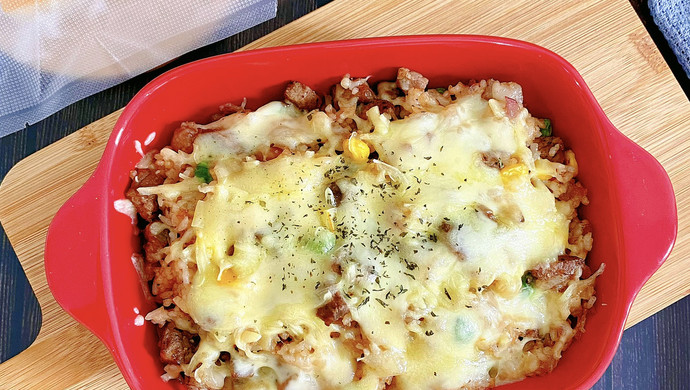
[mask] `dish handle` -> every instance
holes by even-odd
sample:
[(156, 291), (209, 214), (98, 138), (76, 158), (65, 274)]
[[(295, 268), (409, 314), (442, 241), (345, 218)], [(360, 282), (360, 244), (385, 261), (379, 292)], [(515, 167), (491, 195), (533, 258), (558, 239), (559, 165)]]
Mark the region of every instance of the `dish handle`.
[(100, 179), (95, 173), (59, 210), (50, 224), (47, 235), (44, 261), (47, 280), (50, 289), (58, 304), (73, 317), (102, 339), (110, 334), (104, 302), (100, 262), (100, 223), (102, 216), (98, 214), (98, 202), (103, 193)]
[(616, 171), (616, 188), (620, 191), (618, 195), (622, 212), (623, 236), (625, 250), (634, 261), (626, 268), (626, 280), (630, 281), (628, 290), (635, 297), (643, 285), (668, 257), (675, 242), (677, 233), (677, 213), (675, 197), (670, 178), (660, 163), (648, 152), (614, 128), (610, 133), (610, 142), (612, 165)]

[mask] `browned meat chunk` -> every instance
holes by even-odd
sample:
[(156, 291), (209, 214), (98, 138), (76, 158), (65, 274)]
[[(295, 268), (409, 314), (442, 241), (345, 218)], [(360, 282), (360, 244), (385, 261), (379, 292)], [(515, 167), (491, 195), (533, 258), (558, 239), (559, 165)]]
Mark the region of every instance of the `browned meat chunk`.
[(165, 175), (154, 168), (150, 168), (144, 169), (138, 168), (132, 171), (130, 175), (137, 187), (143, 187), (156, 186), (162, 184), (165, 180)]
[(173, 323), (168, 323), (160, 331), (159, 339), (160, 357), (161, 361), (165, 364), (175, 364), (179, 365), (184, 364), (188, 364), (194, 353), (194, 345), (193, 336), (188, 332), (183, 331), (176, 328)]
[(576, 207), (580, 205), (586, 197), (587, 193), (587, 189), (580, 184), (582, 183), (571, 180), (567, 185), (566, 191), (558, 197), (559, 200), (568, 202), (569, 201), (573, 201), (574, 207)]
[(330, 193), (331, 196), (332, 194), (332, 199), (328, 199), (328, 200), (331, 205), (336, 207), (340, 205), (342, 201), (343, 197), (342, 191), (336, 182), (332, 182), (328, 187), (328, 189)]
[(284, 99), (292, 103), (297, 107), (301, 109), (310, 111), (319, 108), (322, 102), (322, 98), (313, 90), (309, 87), (297, 81), (293, 81), (289, 83), (284, 92)]
[(583, 259), (574, 256), (566, 255), (561, 255), (556, 262), (543, 266), (539, 266), (531, 271), (532, 276), (536, 279), (538, 284), (545, 289), (555, 289), (562, 292), (567, 286), (568, 282), (575, 279), (578, 274), (577, 270), (582, 270), (585, 264)]
[(231, 103), (227, 103), (219, 106), (219, 112), (211, 116), (212, 120), (215, 121), (232, 114), (240, 112), (245, 112), (249, 111), (244, 106), (244, 104), (240, 106)]
[(379, 112), (382, 114), (387, 113), (391, 118), (395, 118), (395, 106), (390, 102), (386, 100), (380, 99), (375, 99), (370, 102), (362, 105), (360, 110), (359, 117), (363, 119), (367, 119), (367, 113), (372, 107), (377, 106), (379, 107)]
[(366, 79), (362, 78), (354, 78), (350, 80), (347, 89), (340, 84), (335, 84), (331, 89), (331, 97), (326, 101), (331, 101), (336, 110), (351, 109), (355, 110), (363, 104), (368, 104), (376, 99), (376, 95), (367, 83)]
[(183, 122), (179, 128), (175, 130), (172, 138), (171, 145), (172, 149), (178, 151), (182, 151), (186, 153), (192, 153), (193, 149), (193, 145), (194, 141), (200, 132), (195, 123), (191, 122)]
[(324, 321), (327, 326), (342, 319), (348, 312), (349, 314), (349, 309), (346, 303), (340, 294), (341, 293), (335, 293), (330, 301), (325, 304), (317, 309), (317, 316)]
[(144, 231), (145, 242), (144, 247), (146, 261), (153, 263), (161, 261), (163, 259), (163, 255), (159, 252), (170, 243), (168, 241), (167, 230), (162, 231), (156, 235), (151, 230), (153, 223), (149, 223), (146, 227)]
[(398, 87), (402, 90), (407, 93), (411, 89), (425, 90), (429, 80), (421, 75), (420, 73), (412, 71), (406, 68), (399, 68), (396, 83)]
[(359, 103), (368, 103), (372, 102), (376, 99), (376, 95), (364, 79), (358, 78), (360, 79), (353, 79), (354, 82), (361, 82), (361, 84), (356, 87), (356, 92), (352, 91), (352, 95), (358, 98)]
[(125, 194), (128, 199), (133, 203), (138, 214), (147, 221), (151, 222), (159, 208), (155, 195), (143, 195), (138, 192), (135, 188), (130, 188)]
[(551, 136), (547, 137), (538, 137), (533, 140), (537, 144), (538, 150), (540, 154), (540, 158), (549, 160), (550, 161), (563, 164), (565, 163), (565, 147), (563, 141), (560, 137), (554, 137)]
[(140, 187), (146, 187), (159, 185), (163, 183), (166, 177), (153, 168), (141, 169), (143, 168), (137, 168), (130, 173), (132, 180), (131, 184), (125, 195), (134, 205), (139, 215), (146, 220), (150, 222), (153, 220), (155, 214), (159, 209), (155, 195), (141, 195), (136, 189)]

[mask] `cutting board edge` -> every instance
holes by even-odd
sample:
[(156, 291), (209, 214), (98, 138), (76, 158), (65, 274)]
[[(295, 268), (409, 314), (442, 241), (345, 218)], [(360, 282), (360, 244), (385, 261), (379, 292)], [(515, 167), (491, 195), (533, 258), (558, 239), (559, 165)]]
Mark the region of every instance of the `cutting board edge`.
[[(334, 2), (332, 3), (327, 5), (321, 8), (322, 9), (326, 9), (328, 6), (328, 10), (329, 9), (336, 6), (334, 5), (341, 2)], [(240, 50), (253, 49), (252, 45), (255, 43), (253, 42), (238, 50)], [(85, 126), (86, 127), (100, 123), (107, 117), (104, 117), (96, 121), (89, 125)], [(670, 303), (667, 305), (671, 305), (673, 303), (678, 302), (676, 301), (685, 298), (683, 297), (678, 297), (675, 301)], [(0, 208), (0, 223), (2, 223), (2, 209)], [(296, 23), (298, 21), (294, 21), (284, 27), (286, 27), (290, 26)], [(0, 196), (2, 196), (2, 187), (0, 182)], [(33, 154), (29, 156), (28, 156), (24, 159), (21, 160), (23, 161), (33, 156)], [(9, 175), (16, 167), (16, 166), (9, 171), (7, 175)], [(666, 71), (670, 72), (667, 65), (665, 63), (664, 66), (666, 66)], [(672, 79), (676, 81), (677, 86), (675, 87), (680, 88), (680, 86), (675, 79), (675, 78)], [(10, 242), (13, 246), (14, 248), (14, 244), (11, 239)], [(50, 145), (53, 145), (65, 139), (61, 140), (60, 140), (53, 144)], [(80, 132), (85, 129), (83, 128), (79, 130), (77, 131)], [(36, 152), (35, 154), (45, 149), (45, 148)], [(3, 183), (4, 182), (7, 176), (3, 179)], [(19, 354), (14, 357), (20, 356), (22, 354)], [(259, 40), (259, 42), (263, 42), (263, 40)], [(24, 267), (24, 264), (22, 263), (22, 267)], [(626, 329), (628, 327), (627, 323), (626, 325)], [(20, 258), (20, 263), (22, 262), (21, 259)], [(0, 205), (1, 208), (2, 205)], [(313, 14), (308, 14), (311, 15)], [(646, 34), (646, 29), (645, 32)], [(9, 239), (9, 234), (8, 237)], [(1, 363), (0, 366), (2, 365)]]

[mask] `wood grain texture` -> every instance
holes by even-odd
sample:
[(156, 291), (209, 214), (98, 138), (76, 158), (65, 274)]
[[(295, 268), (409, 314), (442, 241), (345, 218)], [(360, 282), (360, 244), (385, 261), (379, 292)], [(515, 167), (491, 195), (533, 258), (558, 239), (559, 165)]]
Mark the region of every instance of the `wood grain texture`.
[[(688, 163), (685, 151), (690, 145), (682, 136), (690, 121), (690, 105), (626, 0), (549, 2), (516, 1), (509, 4), (503, 1), (382, 1), (378, 2), (338, 0), (246, 46), (251, 48), (369, 36), (439, 33), (466, 33), (505, 36), (533, 42), (559, 53), (580, 71), (614, 125), (660, 160), (671, 176), (679, 203), (679, 239), (674, 252), (662, 269), (647, 284), (634, 304), (628, 327), (689, 293), (688, 277), (677, 277), (688, 273), (688, 223), (690, 216), (687, 203), (690, 178), (683, 177), (682, 167)], [(85, 181), (93, 170), (118, 115), (118, 111), (38, 152), (17, 164), (7, 175), (0, 188), (0, 219), (34, 289), (43, 310), (43, 324), (37, 340), (27, 351), (0, 365), (0, 377), (13, 381), (0, 384), (0, 388), (44, 388), (49, 384), (55, 388), (127, 388), (102, 344), (58, 307), (47, 288), (42, 264), (43, 244), (48, 223), (61, 204)], [(27, 363), (45, 359), (50, 356), (49, 371), (37, 372)], [(346, 14), (348, 23), (335, 23)], [(65, 340), (80, 340), (65, 346)], [(48, 189), (43, 183), (57, 183)]]

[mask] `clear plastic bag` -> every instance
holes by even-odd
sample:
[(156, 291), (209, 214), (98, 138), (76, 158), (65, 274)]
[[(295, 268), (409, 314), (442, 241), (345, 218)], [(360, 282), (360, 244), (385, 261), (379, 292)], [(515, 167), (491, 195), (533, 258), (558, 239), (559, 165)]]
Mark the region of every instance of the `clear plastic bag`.
[(0, 0), (0, 130), (0, 137), (25, 127), (25, 123), (34, 123), (78, 100), (112, 86), (166, 62), (186, 52), (227, 37), (276, 16), (277, 0), (208, 0), (201, 2), (191, 2), (187, 0)]

